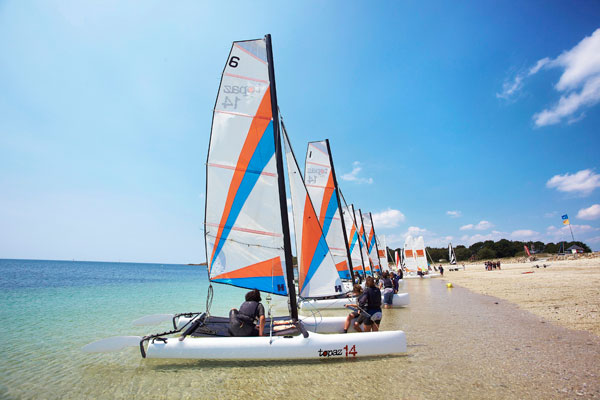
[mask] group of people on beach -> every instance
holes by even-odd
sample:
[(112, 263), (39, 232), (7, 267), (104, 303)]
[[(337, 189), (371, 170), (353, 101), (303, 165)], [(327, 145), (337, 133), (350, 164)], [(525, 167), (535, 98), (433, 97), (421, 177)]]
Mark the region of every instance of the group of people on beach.
[(485, 268), (488, 271), (499, 269), (501, 269), (501, 262), (499, 261), (495, 262), (489, 261), (484, 262)]

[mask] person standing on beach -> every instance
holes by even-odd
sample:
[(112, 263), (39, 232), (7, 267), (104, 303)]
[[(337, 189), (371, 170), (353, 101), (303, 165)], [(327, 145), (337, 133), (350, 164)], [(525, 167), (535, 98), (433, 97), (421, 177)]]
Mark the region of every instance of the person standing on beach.
[(440, 265), (439, 268), (440, 275), (443, 277), (444, 269), (442, 265)]
[(394, 286), (392, 281), (389, 276), (389, 274), (386, 270), (383, 275), (379, 285), (380, 289), (383, 289), (383, 298), (384, 308), (391, 308), (393, 304)]

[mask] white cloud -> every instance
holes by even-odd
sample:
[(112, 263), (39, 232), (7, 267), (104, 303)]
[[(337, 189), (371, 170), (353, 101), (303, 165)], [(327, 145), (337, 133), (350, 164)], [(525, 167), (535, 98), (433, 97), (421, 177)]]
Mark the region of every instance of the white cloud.
[(478, 242), (482, 242), (488, 240), (492, 240), (496, 241), (506, 236), (506, 233), (495, 230), (487, 234), (477, 234), (469, 236), (470, 235), (464, 235), (460, 238), (461, 242), (468, 246), (474, 243)]
[(595, 243), (600, 243), (600, 236), (595, 236), (597, 237), (593, 237), (586, 240), (586, 242)]
[[(568, 226), (563, 226), (559, 228), (553, 226), (549, 226), (546, 231), (546, 235), (548, 236), (550, 240), (556, 241), (569, 240), (571, 239), (571, 231)], [(595, 228), (589, 225), (584, 225), (570, 224), (571, 228), (576, 239), (581, 240), (585, 240), (581, 237), (593, 232), (600, 231), (600, 228)]]
[(392, 228), (397, 227), (399, 223), (404, 221), (405, 217), (403, 213), (398, 210), (388, 208), (387, 210), (377, 213), (372, 213), (373, 223), (377, 228)]
[(462, 230), (486, 230), (491, 228), (495, 226), (494, 225), (488, 221), (483, 220), (476, 224), (477, 225), (472, 224), (468, 224), (463, 226), (458, 229)]
[(549, 188), (555, 188), (559, 191), (566, 192), (579, 192), (583, 195), (589, 195), (595, 188), (600, 187), (600, 175), (595, 173), (589, 169), (579, 171), (572, 175), (568, 173), (561, 175), (555, 175), (545, 184)]
[[(536, 73), (542, 68), (549, 67), (557, 67), (565, 69), (558, 82), (555, 86), (556, 90), (563, 93), (557, 104), (534, 115), (533, 118), (537, 126), (544, 126), (559, 123), (563, 118), (572, 116), (582, 108), (592, 106), (600, 101), (600, 27), (590, 36), (586, 37), (570, 50), (564, 52), (555, 59), (551, 60), (545, 59), (539, 61), (531, 70), (531, 74)], [(582, 118), (581, 114), (578, 118)]]
[(366, 183), (367, 184), (372, 184), (374, 179), (370, 178), (358, 177), (358, 175), (362, 169), (361, 164), (360, 162), (356, 161), (353, 164), (353, 170), (349, 173), (344, 174), (341, 176), (342, 180), (353, 182), (360, 184)]
[(562, 74), (555, 86), (556, 90), (561, 93), (561, 97), (556, 104), (533, 115), (535, 125), (539, 127), (558, 123), (565, 118), (569, 124), (580, 121), (586, 115), (580, 110), (594, 105), (600, 101), (600, 28), (589, 36), (585, 37), (576, 45), (553, 59), (546, 57), (539, 60), (527, 70), (519, 72), (510, 80), (504, 81), (501, 93), (496, 94), (497, 98), (508, 100), (514, 97), (522, 88), (526, 78), (537, 73), (542, 69), (555, 68), (563, 69)]
[(595, 204), (587, 208), (580, 209), (576, 217), (581, 219), (588, 220), (594, 220), (600, 218), (600, 204)]
[(461, 216), (462, 215), (461, 211), (455, 210), (453, 211), (447, 211), (446, 214), (451, 217), (453, 218), (457, 218)]
[(410, 226), (407, 231), (404, 235), (404, 237), (409, 236), (407, 235), (416, 236), (421, 236), (427, 233), (428, 233), (427, 229), (421, 228), (414, 226)]
[(511, 238), (519, 240), (537, 238), (540, 236), (539, 232), (527, 229), (524, 229), (520, 230), (516, 230), (514, 231), (510, 234)]

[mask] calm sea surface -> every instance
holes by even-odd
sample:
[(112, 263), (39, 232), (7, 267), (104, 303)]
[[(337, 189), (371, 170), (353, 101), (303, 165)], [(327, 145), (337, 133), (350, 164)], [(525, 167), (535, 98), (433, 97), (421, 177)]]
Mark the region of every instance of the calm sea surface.
[[(401, 329), (407, 333), (409, 349), (407, 354), (350, 361), (338, 360), (279, 362), (211, 362), (192, 360), (143, 360), (136, 347), (109, 354), (85, 354), (79, 348), (90, 342), (114, 335), (142, 335), (169, 330), (169, 324), (152, 327), (133, 327), (130, 322), (146, 314), (204, 311), (208, 285), (205, 267), (176, 265), (55, 261), (0, 260), (0, 399), (139, 399), (268, 398), (372, 398), (377, 397), (412, 398), (558, 398), (600, 395), (600, 340), (597, 336), (553, 326), (509, 304), (490, 297), (476, 295), (462, 288), (447, 289), (440, 279), (408, 280), (403, 288), (411, 294), (411, 305), (403, 309), (384, 310), (382, 330)], [(245, 290), (216, 284), (212, 315), (224, 315), (243, 301)], [(274, 310), (277, 315), (286, 311), (285, 301), (279, 300)], [(344, 315), (343, 311), (329, 311), (326, 315)]]

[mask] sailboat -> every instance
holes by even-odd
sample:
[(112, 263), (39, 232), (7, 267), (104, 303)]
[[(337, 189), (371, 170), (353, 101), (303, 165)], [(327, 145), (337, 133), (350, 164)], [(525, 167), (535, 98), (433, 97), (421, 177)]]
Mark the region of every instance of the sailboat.
[(449, 248), (448, 246), (449, 254), (449, 264), (452, 265), (456, 265), (457, 263), (456, 255), (452, 246), (452, 243), (449, 243)]
[(345, 219), (340, 217), (342, 208), (334, 166), (328, 139), (319, 141), (309, 142), (305, 162), (305, 184), (313, 204), (318, 213), (318, 219), (339, 275), (342, 280), (353, 282), (353, 264), (349, 247)]
[(362, 214), (361, 209), (360, 211), (362, 220), (364, 228), (364, 233), (366, 237), (367, 250), (369, 258), (373, 267), (373, 271), (378, 274), (381, 274), (382, 272), (379, 259), (376, 237), (373, 224), (372, 219), (371, 213)]
[(404, 255), (404, 264), (405, 273), (402, 279), (412, 279), (424, 277), (428, 276), (419, 276), (417, 273), (419, 266), (418, 266), (415, 248), (416, 240), (409, 234), (405, 239), (403, 251)]
[(376, 236), (376, 244), (377, 242), (379, 261), (383, 272), (388, 271), (390, 271), (387, 254), (387, 246), (385, 238), (385, 236)]
[(354, 208), (352, 204), (348, 205), (345, 200), (342, 193), (340, 191), (340, 197), (342, 198), (343, 204), (342, 212), (347, 234), (348, 242), (348, 246), (352, 263), (354, 276), (358, 275), (365, 276), (366, 274), (365, 265), (365, 261), (363, 258), (363, 254), (360, 243), (361, 242), (359, 233), (360, 231), (357, 224), (356, 224)]
[[(207, 186), (205, 209), (205, 237), (210, 284), (207, 305), (211, 303), (212, 283), (226, 284), (287, 297), (290, 315), (269, 319), (268, 336), (254, 337), (231, 337), (227, 329), (229, 318), (210, 315), (210, 307), (204, 312), (173, 315), (174, 330), (145, 336), (124, 336), (105, 339), (84, 346), (82, 351), (93, 352), (117, 351), (130, 346), (139, 346), (142, 356), (150, 358), (235, 359), (241, 360), (345, 358), (406, 352), (406, 339), (403, 331), (393, 331), (327, 335), (307, 331), (305, 323), (298, 318), (294, 281), (289, 223), (287, 213), (283, 158), (270, 34), (262, 39), (234, 42), (224, 69), (214, 111), (207, 163)], [(339, 278), (334, 270), (335, 280), (326, 279), (320, 283), (311, 260), (300, 261), (309, 269), (300, 271), (300, 289), (323, 293), (339, 290)], [(324, 260), (322, 235), (310, 235), (304, 243), (309, 250), (300, 254), (312, 254), (313, 260)], [(294, 215), (306, 222), (313, 220), (320, 227), (307, 200), (303, 214)], [(290, 181), (292, 196), (298, 187), (296, 181)], [(307, 224), (308, 229), (314, 234), (315, 225)], [(182, 327), (180, 317), (187, 319)]]

